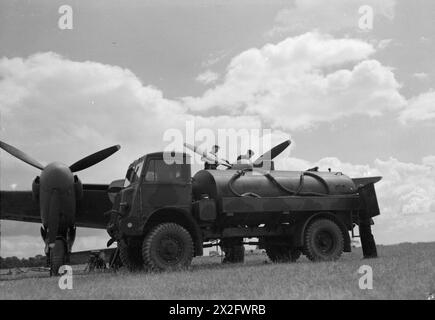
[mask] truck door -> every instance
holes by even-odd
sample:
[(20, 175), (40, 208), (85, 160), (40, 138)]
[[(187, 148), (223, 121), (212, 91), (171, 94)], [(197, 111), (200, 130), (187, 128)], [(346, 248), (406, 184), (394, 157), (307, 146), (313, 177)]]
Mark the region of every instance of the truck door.
[(149, 159), (146, 164), (143, 182), (141, 187), (142, 205), (147, 208), (157, 208), (167, 206), (190, 207), (191, 203), (191, 193), (190, 164), (179, 164), (175, 163), (171, 164), (167, 164), (163, 159)]

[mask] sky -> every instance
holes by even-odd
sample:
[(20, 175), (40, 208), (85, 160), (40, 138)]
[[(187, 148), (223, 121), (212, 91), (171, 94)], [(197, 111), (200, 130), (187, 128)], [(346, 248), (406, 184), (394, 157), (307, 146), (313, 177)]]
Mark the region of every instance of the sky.
[[(123, 177), (129, 162), (147, 153), (165, 148), (164, 134), (171, 128), (185, 132), (186, 123), (194, 121), (196, 129), (270, 129), (275, 143), (290, 136), (292, 147), (276, 159), (276, 168), (302, 170), (317, 165), (322, 171), (331, 168), (353, 177), (379, 175), (384, 177), (376, 186), (381, 212), (375, 219), (374, 233), (378, 243), (389, 244), (404, 242), (435, 241), (435, 63), (435, 1), (369, 0), (222, 1), (200, 0), (160, 1), (6, 1), (0, 2), (0, 139), (23, 150), (42, 162), (60, 161), (70, 164), (91, 153), (115, 144), (121, 144), (121, 150), (103, 162), (79, 173), (81, 180), (87, 183), (106, 183)], [(1, 220), (0, 256), (32, 256), (44, 252), (38, 225)], [(39, 171), (0, 151), (0, 186), (2, 190), (28, 190)], [(103, 248), (107, 240), (106, 231), (79, 228), (75, 250)], [(59, 29), (59, 9), (63, 4), (72, 7), (72, 29)], [(236, 155), (224, 154), (228, 159)]]

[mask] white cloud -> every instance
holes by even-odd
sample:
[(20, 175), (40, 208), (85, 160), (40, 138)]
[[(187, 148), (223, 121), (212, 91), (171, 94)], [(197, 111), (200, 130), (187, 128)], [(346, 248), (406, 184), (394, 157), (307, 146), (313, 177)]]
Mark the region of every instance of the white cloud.
[[(184, 119), (178, 116), (185, 113), (181, 105), (163, 98), (162, 92), (150, 86), (144, 86), (131, 71), (117, 67), (89, 61), (81, 62), (72, 61), (50, 52), (33, 55), (27, 58), (0, 58), (0, 110), (2, 114), (2, 139), (22, 149), (41, 161), (46, 163), (57, 160), (70, 164), (84, 156), (105, 147), (120, 143), (124, 151), (114, 156), (118, 161), (108, 160), (116, 169), (111, 172), (122, 174), (129, 161), (159, 146), (163, 124), (168, 127), (182, 126)], [(97, 179), (107, 179), (107, 170), (102, 163), (92, 169)], [(15, 166), (10, 163), (16, 160), (2, 154), (2, 167)], [(29, 184), (30, 177), (27, 181), (19, 180), (11, 182), (21, 185)]]
[[(0, 58), (0, 103), (2, 139), (7, 142), (23, 150), (42, 162), (60, 161), (70, 164), (87, 155), (105, 147), (115, 144), (121, 144), (122, 150), (110, 158), (90, 169), (80, 173), (80, 178), (91, 179), (95, 182), (103, 182), (123, 176), (126, 168), (131, 161), (148, 152), (163, 150), (167, 143), (162, 140), (165, 129), (174, 128), (184, 133), (186, 120), (195, 120), (196, 128), (247, 128), (261, 128), (261, 121), (255, 116), (232, 117), (227, 115), (207, 116), (190, 116), (180, 101), (166, 99), (161, 91), (151, 86), (144, 85), (131, 71), (114, 66), (89, 61), (81, 62), (72, 61), (52, 52), (34, 54), (27, 58)], [(38, 171), (1, 152), (2, 170), (17, 173), (5, 175), (1, 182), (3, 188), (8, 188), (13, 183), (26, 187)]]
[(412, 75), (412, 76), (416, 78), (416, 79), (423, 80), (427, 80), (429, 75), (427, 73), (423, 72), (417, 72)]
[(428, 91), (430, 92), (423, 93), (416, 97), (410, 99), (408, 104), (404, 110), (400, 112), (399, 118), (401, 122), (405, 124), (412, 123), (418, 121), (435, 121), (435, 91)]
[(381, 50), (385, 49), (386, 48), (391, 45), (391, 44), (393, 41), (393, 39), (382, 39), (384, 40), (376, 41), (377, 43), (377, 48)]
[(378, 18), (391, 20), (394, 19), (396, 0), (331, 0), (327, 1), (317, 0), (296, 0), (292, 7), (281, 10), (276, 17), (276, 24), (270, 32), (272, 34), (281, 33), (291, 33), (311, 31), (316, 29), (325, 32), (333, 32), (345, 29), (346, 30), (351, 29), (357, 31), (361, 31), (358, 27), (359, 18), (363, 15), (357, 10), (362, 6), (370, 6), (373, 10), (374, 19), (373, 28), (377, 28)]
[(433, 222), (435, 222), (435, 213), (433, 209), (435, 205), (435, 170), (427, 165), (427, 156), (421, 164), (409, 163), (405, 163), (393, 158), (384, 161), (380, 160), (375, 160), (375, 167), (385, 177), (379, 189), (384, 193), (382, 198), (388, 204), (389, 210), (388, 214), (392, 217), (399, 217), (409, 215), (428, 214), (432, 214), (433, 218)]
[(360, 40), (350, 39), (337, 39), (317, 33), (307, 33), (300, 36), (289, 38), (276, 44), (268, 44), (259, 49), (253, 48), (243, 52), (232, 59), (222, 83), (208, 90), (200, 97), (184, 97), (185, 105), (193, 112), (204, 114), (208, 112), (222, 114), (259, 116), (268, 126), (286, 129), (297, 129), (311, 126), (319, 122), (336, 120), (354, 114), (380, 115), (388, 111), (402, 108), (406, 101), (398, 92), (399, 86), (392, 71), (375, 60), (368, 60), (375, 50), (371, 44)]
[(435, 156), (427, 156), (422, 159), (422, 163), (427, 166), (429, 166), (433, 169), (431, 170), (435, 170)]
[(220, 50), (220, 51), (209, 54), (205, 61), (204, 61), (201, 63), (202, 67), (207, 68), (211, 67), (211, 66), (215, 65), (220, 62), (227, 57), (230, 53), (228, 50)]
[(220, 76), (216, 73), (210, 70), (208, 70), (200, 74), (196, 77), (196, 81), (197, 81), (204, 84), (209, 84), (215, 82), (219, 77)]
[[(186, 120), (195, 120), (198, 128), (268, 128), (283, 130), (306, 127), (322, 121), (332, 121), (351, 114), (360, 113), (376, 115), (401, 106), (402, 98), (397, 91), (398, 85), (391, 71), (376, 61), (366, 59), (375, 51), (372, 45), (360, 40), (348, 39), (337, 39), (316, 33), (309, 33), (298, 37), (289, 38), (277, 44), (269, 44), (259, 49), (246, 50), (232, 59), (222, 83), (208, 90), (201, 97), (187, 97), (181, 100), (166, 99), (162, 91), (150, 85), (144, 85), (134, 73), (127, 69), (91, 61), (78, 62), (72, 61), (52, 52), (40, 53), (24, 58), (0, 58), (0, 102), (2, 139), (22, 149), (44, 163), (56, 160), (69, 164), (86, 155), (113, 144), (122, 144), (122, 151), (88, 171), (81, 172), (81, 177), (96, 179), (99, 183), (106, 180), (108, 167), (115, 176), (122, 176), (126, 167), (131, 160), (147, 152), (163, 149), (166, 144), (162, 139), (164, 131), (169, 128), (184, 129)], [(36, 171), (1, 153), (3, 170), (22, 170), (16, 177), (2, 179), (2, 187), (17, 183), (20, 187), (29, 184), (28, 173)]]

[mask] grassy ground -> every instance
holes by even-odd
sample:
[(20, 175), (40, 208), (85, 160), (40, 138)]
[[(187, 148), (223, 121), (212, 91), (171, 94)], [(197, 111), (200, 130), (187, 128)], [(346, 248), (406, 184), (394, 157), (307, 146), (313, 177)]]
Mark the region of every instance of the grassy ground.
[[(131, 273), (121, 270), (116, 273), (98, 273), (86, 274), (75, 272), (72, 290), (60, 290), (58, 286), (58, 278), (38, 277), (13, 280), (6, 280), (5, 276), (0, 277), (0, 299), (427, 299), (429, 292), (435, 292), (435, 243), (420, 243), (378, 247), (379, 259), (361, 260), (362, 255), (360, 249), (354, 249), (354, 253), (344, 254), (338, 262), (311, 263), (304, 256), (295, 263), (289, 264), (271, 264), (265, 255), (248, 255), (244, 264), (228, 265), (220, 265), (220, 257), (206, 257), (196, 258), (190, 270), (170, 273)], [(360, 290), (358, 283), (361, 276), (357, 271), (361, 265), (370, 265), (373, 270), (373, 290)]]

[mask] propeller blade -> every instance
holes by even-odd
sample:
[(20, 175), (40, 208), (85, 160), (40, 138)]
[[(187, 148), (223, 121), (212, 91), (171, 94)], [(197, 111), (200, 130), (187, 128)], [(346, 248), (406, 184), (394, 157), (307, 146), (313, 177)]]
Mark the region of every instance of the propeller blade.
[(184, 146), (194, 152), (200, 155), (207, 160), (211, 162), (216, 162), (220, 165), (222, 165), (226, 167), (231, 168), (231, 165), (226, 160), (216, 157), (217, 156), (209, 152), (203, 150), (196, 146), (191, 145), (187, 143), (184, 143)]
[(291, 143), (290, 139), (285, 141), (277, 145), (267, 152), (262, 155), (253, 163), (255, 167), (262, 164), (263, 160), (271, 160), (273, 159), (285, 150)]
[(13, 156), (23, 161), (24, 162), (29, 164), (41, 170), (45, 167), (44, 166), (36, 160), (31, 157), (25, 153), (19, 150), (12, 146), (1, 141), (0, 142), (0, 148), (1, 148)]
[(120, 146), (119, 145), (115, 145), (115, 146), (110, 147), (97, 152), (86, 157), (76, 162), (69, 167), (72, 172), (75, 172), (83, 170), (92, 166), (100, 162), (119, 150)]

